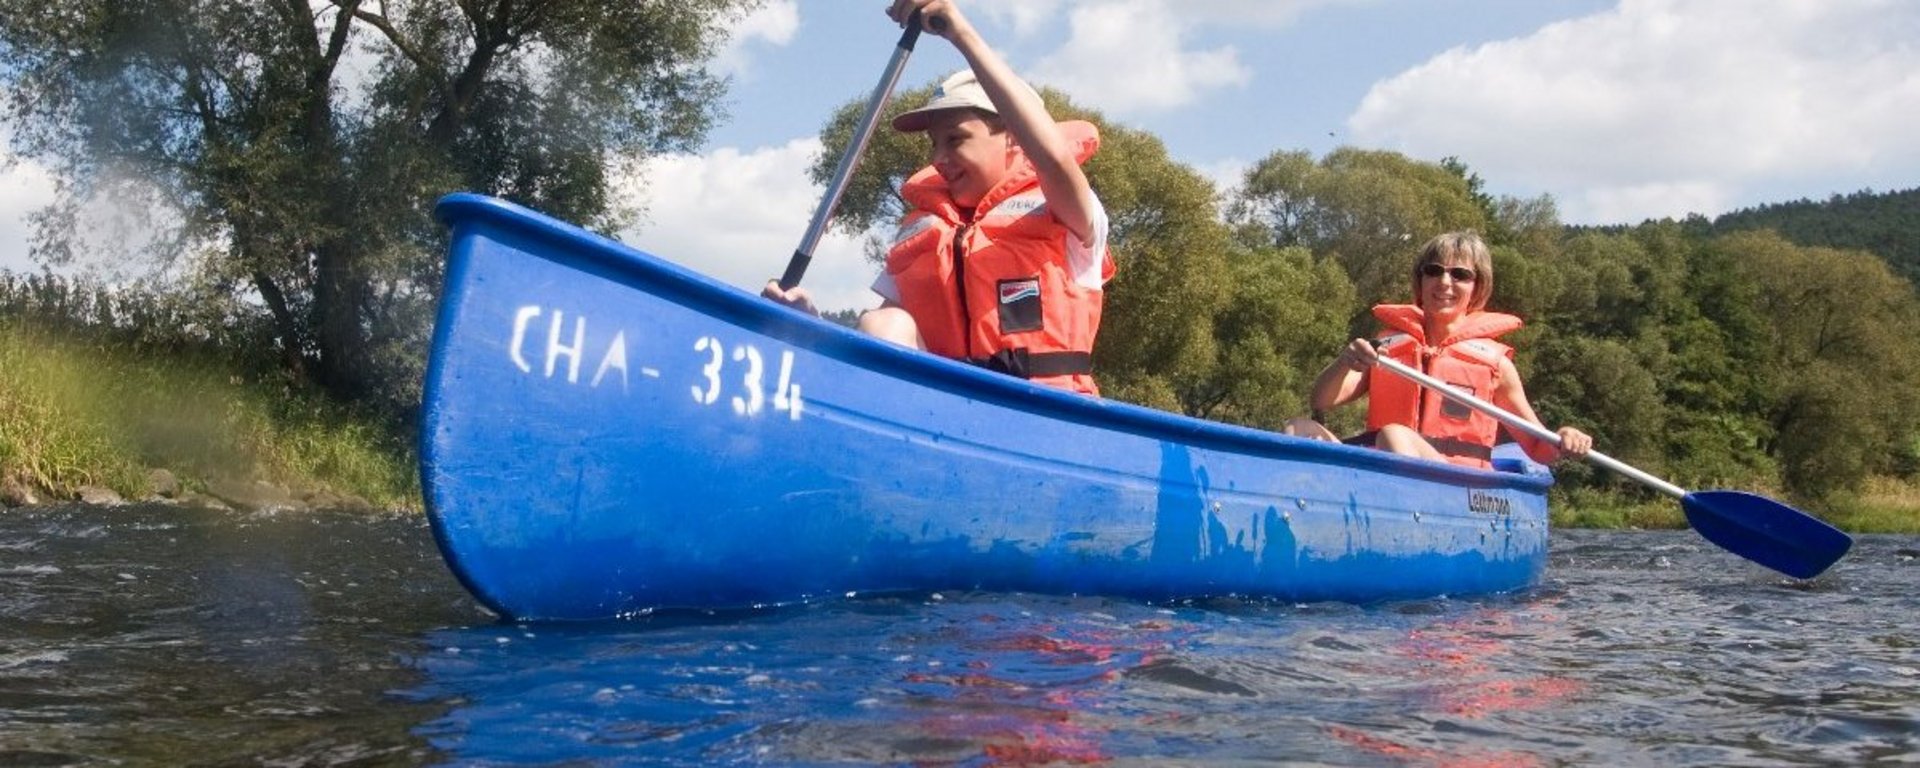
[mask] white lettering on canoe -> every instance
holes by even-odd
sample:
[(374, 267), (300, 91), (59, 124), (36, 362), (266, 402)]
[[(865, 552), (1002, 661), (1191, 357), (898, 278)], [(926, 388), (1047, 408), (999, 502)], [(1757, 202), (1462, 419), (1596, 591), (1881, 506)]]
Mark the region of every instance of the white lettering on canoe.
[(710, 352), (709, 362), (703, 367), (702, 372), (708, 386), (704, 388), (698, 385), (691, 387), (694, 400), (703, 405), (710, 405), (718, 399), (721, 386), (720, 371), (724, 360), (722, 346), (718, 339), (708, 336), (698, 339), (694, 347), (695, 352)]
[(596, 389), (609, 371), (618, 368), (623, 393), (627, 393), (629, 389), (624, 331), (620, 331), (616, 334), (600, 364), (589, 386)]
[[(769, 401), (764, 383), (765, 365), (763, 354), (754, 345), (739, 345), (734, 348), (730, 358), (735, 364), (730, 371), (726, 365), (729, 357), (722, 341), (706, 335), (695, 342), (694, 351), (703, 356), (705, 361), (701, 368), (701, 383), (691, 386), (692, 397), (698, 404), (710, 406), (717, 402), (730, 377), (724, 374), (738, 371), (740, 393), (730, 398), (730, 405), (737, 416), (755, 417), (764, 410)], [(800, 385), (792, 380), (793, 356), (792, 350), (782, 350), (778, 380), (771, 398), (772, 410), (784, 413), (794, 420), (798, 420), (803, 409)]]
[(560, 340), (564, 321), (564, 313), (555, 309), (549, 331), (545, 371), (548, 378), (553, 377), (557, 360), (563, 356), (568, 357), (569, 363), (567, 379), (568, 383), (578, 383), (579, 353), (584, 344), (585, 326), (585, 317), (575, 318), (573, 340), (571, 346), (562, 345)]
[[(566, 312), (553, 308), (549, 321), (544, 354), (544, 375), (553, 379), (562, 359), (566, 359), (565, 378), (569, 384), (578, 384), (582, 357), (586, 350), (588, 338), (588, 321), (584, 316), (573, 316), (570, 338), (563, 338), (567, 331)], [(508, 350), (510, 361), (523, 372), (531, 374), (534, 369), (526, 354), (529, 327), (548, 311), (539, 305), (525, 305), (516, 310)], [(598, 365), (589, 386), (597, 389), (610, 373), (617, 371), (623, 393), (629, 392), (628, 359), (624, 330), (617, 332), (601, 353)], [(657, 369), (642, 367), (642, 373), (656, 379), (659, 375)]]
[(528, 324), (541, 313), (541, 308), (536, 305), (522, 306), (517, 310), (511, 340), (509, 346), (510, 358), (519, 369), (526, 373), (530, 373), (533, 369), (520, 352), (524, 342)]
[[(546, 379), (563, 378), (569, 384), (579, 385), (583, 361), (598, 360), (587, 386), (596, 389), (616, 379), (623, 393), (630, 393), (632, 369), (625, 330), (616, 328), (610, 340), (601, 346), (605, 331), (595, 336), (590, 318), (541, 305), (526, 305), (516, 308), (506, 355), (514, 366), (527, 375), (535, 375), (537, 360)], [(697, 356), (698, 376), (690, 392), (696, 403), (710, 407), (724, 400), (739, 417), (756, 417), (768, 409), (797, 421), (803, 410), (800, 385), (794, 378), (794, 352), (781, 350), (777, 371), (770, 371), (770, 359), (752, 344), (728, 345), (715, 336), (701, 336), (692, 347)], [(636, 369), (644, 378), (662, 378), (661, 368), (642, 365)], [(545, 322), (544, 348), (530, 345), (541, 345), (536, 324)], [(778, 377), (770, 392), (766, 381), (770, 373)]]
[(737, 362), (745, 361), (747, 365), (743, 380), (746, 384), (746, 396), (734, 396), (731, 401), (735, 415), (755, 415), (762, 409), (765, 400), (763, 389), (760, 383), (763, 365), (762, 357), (757, 349), (751, 346), (742, 345), (735, 348), (733, 354), (733, 360)]

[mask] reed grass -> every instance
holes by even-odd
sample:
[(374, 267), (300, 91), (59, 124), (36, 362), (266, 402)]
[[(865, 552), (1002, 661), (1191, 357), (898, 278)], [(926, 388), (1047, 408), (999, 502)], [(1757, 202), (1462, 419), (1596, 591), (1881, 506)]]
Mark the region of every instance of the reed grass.
[[(1920, 534), (1920, 482), (1884, 476), (1870, 477), (1860, 489), (1815, 502), (1789, 500), (1778, 492), (1766, 489), (1749, 489), (1815, 516), (1851, 533)], [(1676, 529), (1689, 527), (1682, 504), (1665, 496), (1632, 498), (1606, 490), (1583, 488), (1564, 493), (1555, 488), (1550, 504), (1551, 525), (1563, 528), (1603, 528)]]
[(1833, 511), (1827, 519), (1844, 530), (1856, 533), (1920, 533), (1920, 483), (1885, 477), (1874, 477), (1869, 479), (1857, 493), (1843, 496), (1833, 504)]
[(1678, 529), (1688, 527), (1683, 511), (1678, 503), (1664, 496), (1655, 497), (1633, 496), (1595, 488), (1581, 488), (1565, 491), (1555, 488), (1550, 498), (1550, 525), (1561, 528), (1648, 529)]
[(408, 439), (372, 418), (281, 381), (243, 375), (214, 358), (189, 354), (161, 354), (30, 330), (16, 322), (0, 321), (0, 469), (59, 498), (71, 498), (82, 485), (105, 486), (130, 499), (148, 495), (148, 468), (166, 468), (191, 488), (215, 479), (264, 480), (300, 493), (323, 493), (362, 499), (382, 509), (418, 509), (419, 491), (414, 452)]

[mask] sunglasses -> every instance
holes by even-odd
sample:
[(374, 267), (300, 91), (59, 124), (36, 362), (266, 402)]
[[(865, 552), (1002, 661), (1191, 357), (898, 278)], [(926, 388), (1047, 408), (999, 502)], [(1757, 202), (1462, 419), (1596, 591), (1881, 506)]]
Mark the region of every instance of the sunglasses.
[(1427, 263), (1420, 266), (1419, 274), (1424, 277), (1435, 278), (1445, 275), (1450, 276), (1454, 282), (1470, 282), (1476, 280), (1477, 274), (1472, 268), (1458, 266), (1447, 267), (1437, 263)]

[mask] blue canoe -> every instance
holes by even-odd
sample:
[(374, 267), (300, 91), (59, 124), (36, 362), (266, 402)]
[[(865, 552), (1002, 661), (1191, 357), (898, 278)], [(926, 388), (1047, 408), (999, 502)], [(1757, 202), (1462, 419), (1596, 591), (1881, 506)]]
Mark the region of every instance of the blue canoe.
[(1361, 602), (1516, 590), (1538, 581), (1548, 550), (1547, 469), (1508, 454), (1494, 471), (1476, 471), (1211, 422), (1068, 393), (901, 348), (783, 307), (597, 235), (500, 200), (456, 193), (437, 206), (453, 237), (424, 394), (422, 473), (427, 509), (443, 555), (462, 582), (483, 604), (511, 619), (601, 619), (665, 608), (724, 608), (782, 604), (854, 592), (988, 589), (1160, 599), (1219, 595)]

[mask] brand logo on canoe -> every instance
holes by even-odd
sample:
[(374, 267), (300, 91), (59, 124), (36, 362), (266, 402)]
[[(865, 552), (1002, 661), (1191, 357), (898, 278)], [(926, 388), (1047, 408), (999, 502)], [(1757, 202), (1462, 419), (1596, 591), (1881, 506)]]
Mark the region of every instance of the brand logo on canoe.
[(1035, 278), (1020, 280), (1009, 280), (1000, 282), (998, 286), (999, 292), (999, 300), (1001, 304), (1011, 304), (1023, 299), (1039, 295), (1039, 280)]
[(1487, 514), (1504, 517), (1511, 515), (1511, 502), (1506, 496), (1478, 489), (1469, 491), (1468, 506), (1469, 512)]

